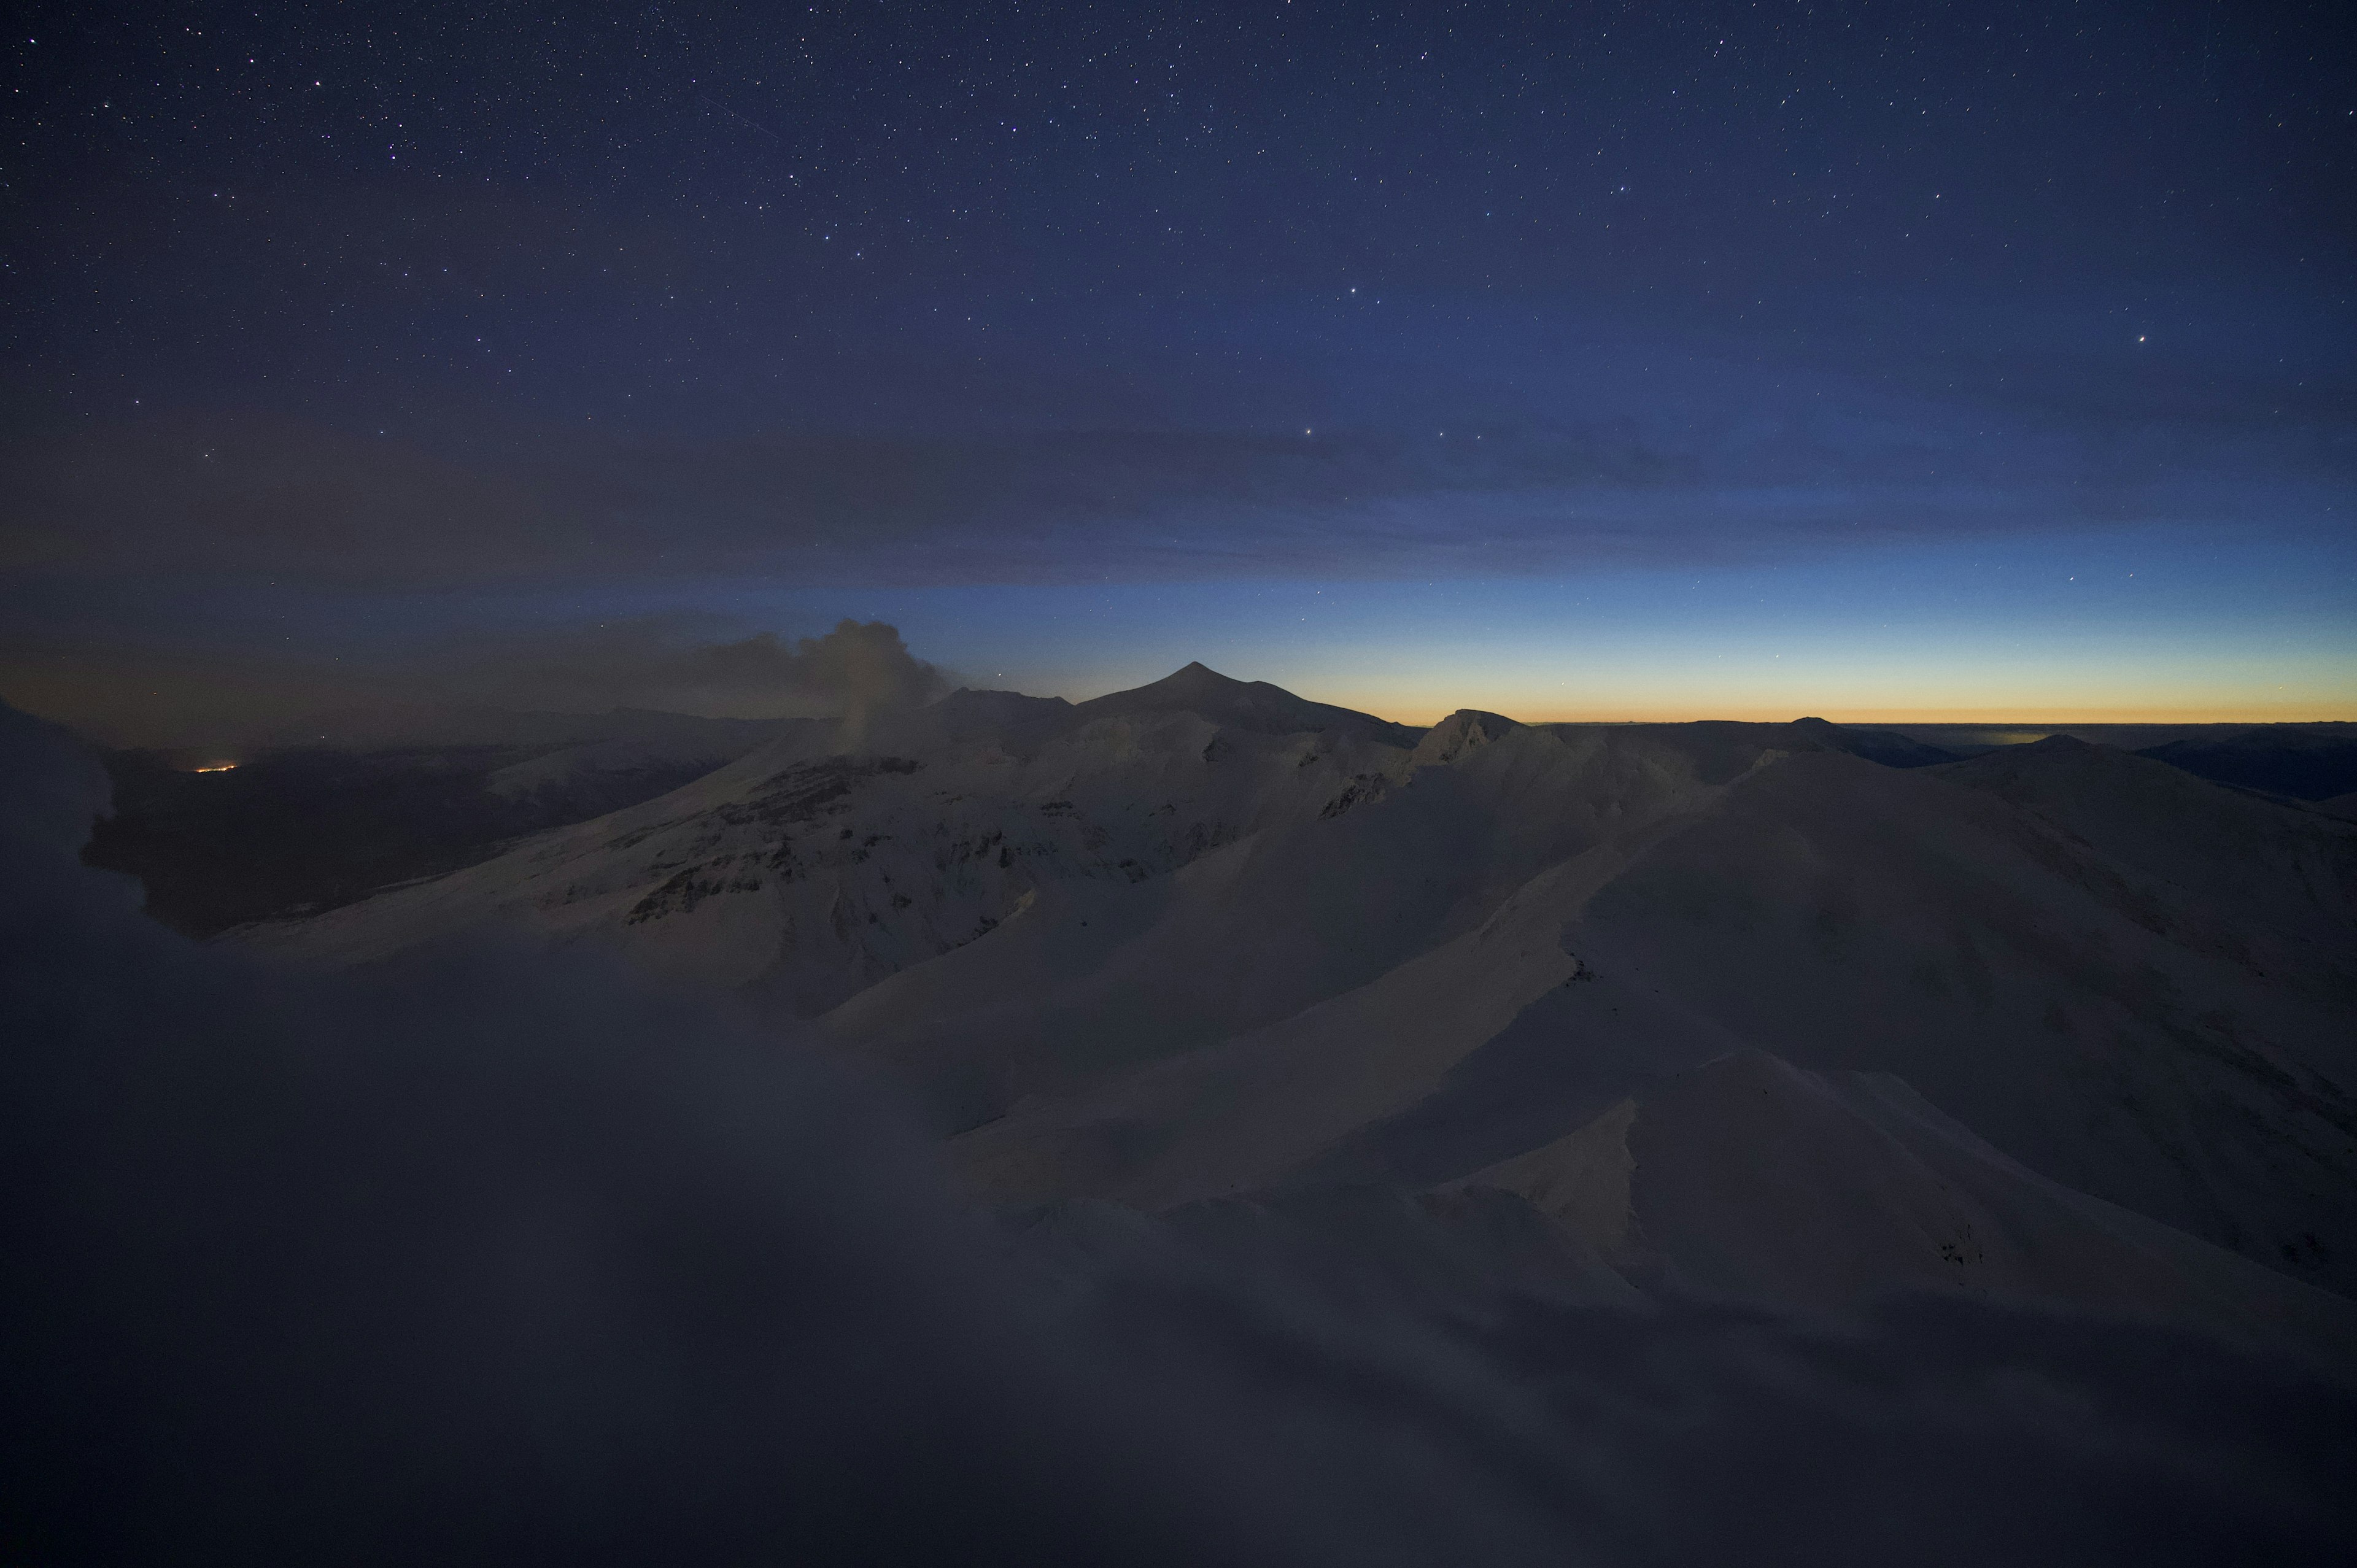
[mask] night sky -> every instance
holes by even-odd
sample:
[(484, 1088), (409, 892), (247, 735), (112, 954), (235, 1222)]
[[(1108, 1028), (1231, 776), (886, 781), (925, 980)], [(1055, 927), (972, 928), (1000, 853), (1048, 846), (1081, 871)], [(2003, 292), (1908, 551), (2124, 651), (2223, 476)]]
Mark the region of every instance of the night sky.
[(666, 692), (652, 671), (710, 646), (881, 618), (957, 681), (1081, 696), (1158, 677), (1189, 660), (1413, 722), (1470, 704), (1527, 717), (2357, 718), (2357, 67), (2339, 5), (1998, 5), (920, 6), (34, 5), (8, 46), (0, 365), (0, 693), (113, 739), (183, 744), (339, 704), (415, 700), (780, 711), (776, 694)]

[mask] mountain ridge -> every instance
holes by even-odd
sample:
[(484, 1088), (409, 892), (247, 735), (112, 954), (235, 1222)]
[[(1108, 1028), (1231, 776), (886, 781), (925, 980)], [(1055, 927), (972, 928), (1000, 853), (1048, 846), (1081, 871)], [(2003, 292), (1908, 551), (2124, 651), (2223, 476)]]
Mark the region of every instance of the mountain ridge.
[[(977, 692), (851, 728), (809, 725), (659, 800), (522, 843), (497, 861), (302, 924), (247, 932), (248, 945), (305, 962), (362, 963), (469, 926), (503, 922), (815, 1023), (834, 1048), (902, 1082), (927, 1109), (974, 1193), (995, 1203), (1114, 1201), (1149, 1211), (1356, 1181), (1447, 1191), (1730, 1055), (1755, 1051), (1803, 1085), (1884, 1074), (2027, 1176), (1987, 1200), (2052, 1231), (2041, 1246), (2091, 1258), (2146, 1224), (2184, 1239), (2136, 1288), (2143, 1309), (2216, 1324), (2220, 1290), (2312, 1346), (2324, 1318), (2212, 1259), (2209, 1247), (2313, 1287), (2357, 1283), (2357, 1063), (2346, 1029), (2357, 970), (2357, 826), (2216, 786), (2149, 758), (2069, 741), (1927, 765), (1891, 766), (1832, 724), (1528, 725), (1469, 708), (1421, 732), (1189, 666), (1159, 682), (1079, 703)], [(1724, 1277), (1769, 1294), (1839, 1269), (1802, 1244)], [(1738, 1240), (1738, 1210), (1706, 1210), (1684, 1245), (1691, 1260)], [(2064, 1301), (2085, 1274), (2023, 1263), (2018, 1288)], [(1864, 1153), (1824, 1179), (1867, 1194), (1899, 1178)], [(1858, 1101), (1850, 1114), (1868, 1151), (1898, 1123)], [(1902, 1247), (1877, 1267), (1897, 1286), (1928, 1265)], [(2060, 1191), (2140, 1218), (2115, 1224)]]

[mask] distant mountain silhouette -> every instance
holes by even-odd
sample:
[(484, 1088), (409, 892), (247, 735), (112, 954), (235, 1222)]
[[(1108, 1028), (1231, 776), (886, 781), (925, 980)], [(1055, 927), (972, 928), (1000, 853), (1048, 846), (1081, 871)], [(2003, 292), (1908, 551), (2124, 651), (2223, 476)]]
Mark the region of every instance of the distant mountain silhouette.
[(2319, 800), (2357, 790), (2357, 725), (2267, 725), (2223, 735), (2183, 739), (2148, 748), (2140, 753), (2208, 779), (2308, 800)]

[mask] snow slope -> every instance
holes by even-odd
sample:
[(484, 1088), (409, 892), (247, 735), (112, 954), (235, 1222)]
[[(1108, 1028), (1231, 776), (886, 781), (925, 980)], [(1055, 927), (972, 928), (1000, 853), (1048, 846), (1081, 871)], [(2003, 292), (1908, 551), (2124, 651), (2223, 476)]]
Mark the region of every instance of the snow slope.
[(1768, 1053), (1747, 1048), (1663, 1079), (1565, 1137), (1476, 1173), (1451, 1187), (1514, 1191), (1638, 1277), (1672, 1277), (1687, 1291), (1824, 1310), (1857, 1305), (1884, 1292), (1904, 1288), (2180, 1317), (2277, 1346), (2349, 1343), (2357, 1306), (2161, 1224), (2046, 1180), (2002, 1155), (1889, 1074), (1807, 1073)]

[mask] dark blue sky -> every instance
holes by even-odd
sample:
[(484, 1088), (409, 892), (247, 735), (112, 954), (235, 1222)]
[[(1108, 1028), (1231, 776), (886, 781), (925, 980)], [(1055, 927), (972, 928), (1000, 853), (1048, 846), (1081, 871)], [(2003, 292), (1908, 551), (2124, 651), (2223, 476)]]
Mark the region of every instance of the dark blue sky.
[(376, 695), (489, 690), (469, 670), (622, 627), (655, 649), (881, 615), (966, 679), (1081, 694), (1195, 659), (1412, 719), (1470, 703), (1538, 717), (1654, 713), (2357, 717), (2357, 59), (2331, 6), (1753, 5), (1699, 6), (38, 6), (11, 46), (5, 202), (6, 513), (0, 692), (126, 734), (199, 709), (229, 718)]

